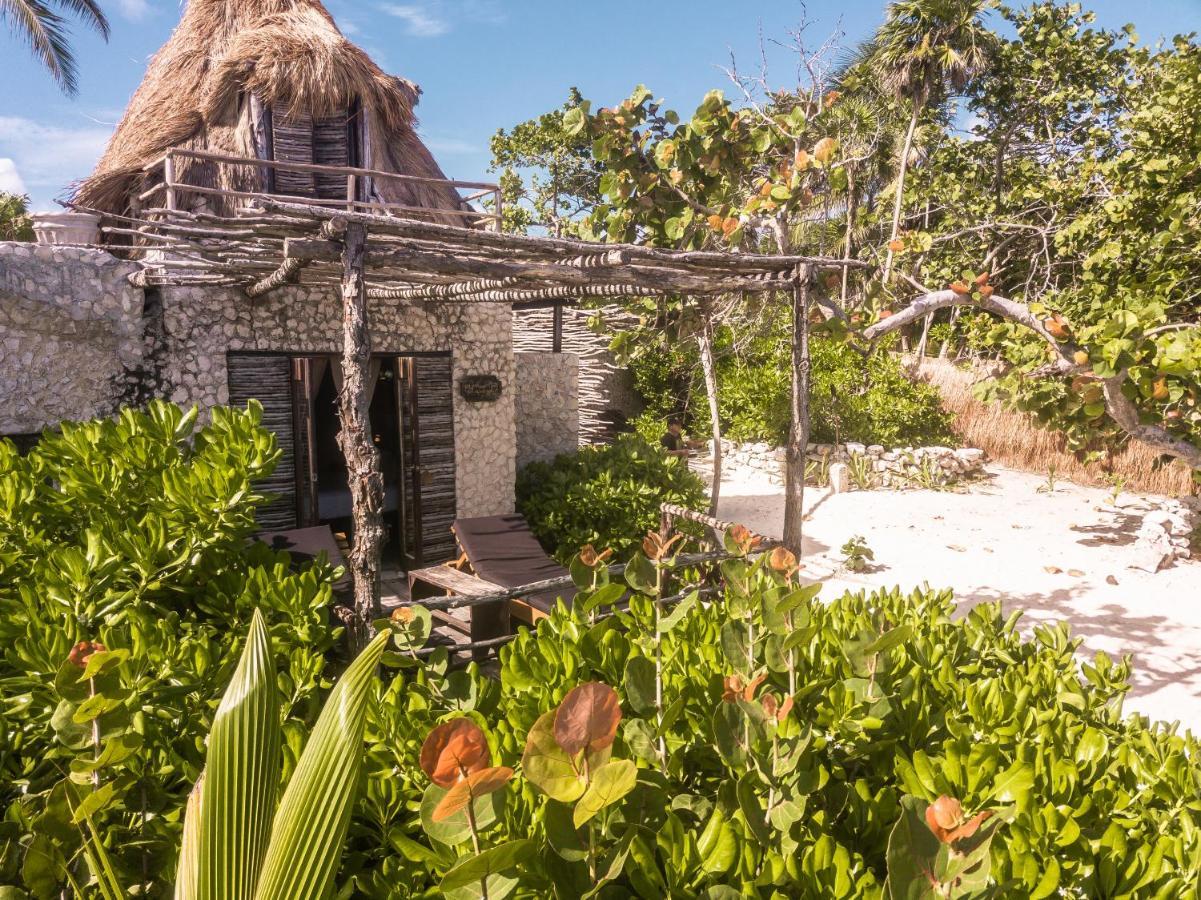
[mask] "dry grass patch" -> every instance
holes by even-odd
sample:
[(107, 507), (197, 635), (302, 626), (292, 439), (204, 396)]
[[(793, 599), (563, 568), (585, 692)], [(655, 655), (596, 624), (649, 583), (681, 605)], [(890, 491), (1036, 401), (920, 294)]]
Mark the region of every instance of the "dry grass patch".
[(1054, 467), (1056, 475), (1079, 483), (1105, 485), (1110, 475), (1125, 477), (1127, 489), (1173, 496), (1190, 495), (1193, 491), (1189, 470), (1183, 464), (1175, 463), (1157, 470), (1152, 467), (1158, 454), (1142, 444), (1131, 442), (1103, 463), (1083, 464), (1066, 449), (1062, 434), (1039, 427), (1033, 416), (1007, 409), (1000, 404), (985, 404), (975, 398), (972, 385), (990, 376), (984, 366), (958, 365), (944, 359), (926, 359), (919, 375), (939, 390), (945, 408), (954, 415), (953, 427), (965, 445), (983, 449), (992, 460), (1013, 468), (1042, 473)]

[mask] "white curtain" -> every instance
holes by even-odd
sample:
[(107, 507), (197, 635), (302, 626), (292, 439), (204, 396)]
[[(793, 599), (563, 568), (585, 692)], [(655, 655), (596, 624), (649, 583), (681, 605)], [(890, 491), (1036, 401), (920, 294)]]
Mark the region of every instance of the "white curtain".
[[(378, 356), (374, 356), (369, 360), (367, 379), (368, 390), (373, 391), (382, 370), (383, 358)], [(329, 360), (330, 369), (336, 389), (340, 393), (342, 389), (344, 379), (341, 361), (340, 357), (334, 357)]]

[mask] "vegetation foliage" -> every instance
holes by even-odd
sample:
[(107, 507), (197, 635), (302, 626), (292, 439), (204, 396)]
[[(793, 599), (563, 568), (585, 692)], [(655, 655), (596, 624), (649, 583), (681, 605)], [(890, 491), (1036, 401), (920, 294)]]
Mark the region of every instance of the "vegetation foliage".
[(660, 505), (667, 502), (695, 509), (705, 505), (705, 486), (682, 459), (666, 455), (661, 448), (633, 435), (623, 435), (611, 444), (581, 447), (578, 452), (560, 455), (551, 462), (530, 463), (518, 474), (517, 505), (537, 537), (555, 556), (565, 561), (586, 544), (608, 547), (623, 557), (638, 545), (638, 535), (659, 527)]
[[(1081, 671), (1066, 626), (1040, 627), (1026, 641), (992, 603), (956, 619), (948, 593), (848, 595), (825, 602), (794, 582), (795, 560), (781, 552), (742, 558), (752, 543), (734, 536), (716, 593), (670, 565), (674, 549), (652, 534), (617, 578), (596, 554), (584, 554), (573, 563), (577, 595), (502, 651), (500, 682), (446, 669), (442, 650), (426, 665), (410, 662), (385, 690), (377, 716), (388, 724), (369, 738), (369, 764), (394, 773), (387, 789), (392, 813), (371, 856), (352, 843), (355, 890), (373, 898), (423, 896), (438, 887), (451, 897), (782, 897), (1193, 896), (1200, 870), (1197, 794), (1201, 775), (1195, 740), (1120, 714), (1129, 668), (1099, 655)], [(372, 781), (363, 819), (381, 808)]]
[[(942, 409), (936, 388), (910, 378), (895, 355), (881, 349), (865, 357), (843, 340), (820, 336), (811, 341), (812, 372), (811, 391), (812, 441), (824, 443), (857, 442), (891, 447), (955, 444), (949, 415)], [(717, 332), (719, 403), (723, 435), (732, 440), (781, 444), (787, 439), (790, 423), (789, 345), (785, 336), (778, 333), (758, 337), (735, 349), (735, 337), (728, 328)], [(708, 431), (708, 408), (696, 399), (703, 391), (695, 348), (665, 340), (633, 358), (629, 366), (646, 407), (634, 424), (638, 432), (652, 441), (662, 434), (667, 417), (684, 413), (691, 430), (702, 435)]]
[(1191, 896), (1201, 872), (1198, 746), (1192, 738), (1120, 713), (1130, 665), (1099, 656), (1081, 669), (1065, 627), (1041, 627), (1026, 641), (992, 604), (955, 619), (947, 593), (849, 595), (823, 602), (796, 581), (797, 561), (783, 549), (763, 554), (744, 530), (727, 533), (728, 558), (711, 574), (675, 565), (678, 542), (649, 533), (624, 567), (610, 572), (607, 552), (583, 551), (571, 561), (574, 597), (502, 650), (500, 680), (449, 665), (445, 648), (424, 649), (433, 621), (421, 607), (399, 609), (371, 649), (330, 686), (330, 655), (340, 632), (327, 617), (329, 569), (291, 573), (283, 558), (247, 541), (261, 479), (278, 454), (255, 409), (214, 412), (213, 424), (197, 429), (193, 415), (159, 404), (109, 421), (66, 426), (23, 457), (0, 443), (2, 661), (0, 883), (8, 897), (322, 896), (405, 897), (775, 897)]
[[(907, 0), (890, 5), (883, 27), (841, 66), (797, 41), (802, 77), (795, 86), (771, 87), (763, 76), (730, 71), (735, 97), (712, 90), (689, 118), (672, 111), (643, 85), (612, 107), (579, 101), (563, 115), (564, 137), (586, 136), (601, 172), (587, 232), (596, 237), (687, 248), (720, 247), (844, 256), (867, 266), (829, 275), (817, 299), (832, 337), (859, 342), (895, 331), (919, 351), (985, 356), (1003, 363), (1006, 371), (985, 394), (1032, 412), (1047, 426), (1062, 430), (1080, 455), (1103, 454), (1133, 437), (1201, 468), (1201, 402), (1198, 373), (1198, 185), (1196, 164), (1201, 140), (1195, 109), (1201, 76), (1201, 48), (1188, 36), (1152, 48), (1138, 43), (1132, 29), (1103, 30), (1077, 5), (1041, 0), (1025, 7), (999, 5), (990, 17), (985, 0)], [(722, 316), (740, 331), (757, 327), (757, 311), (736, 305)], [(914, 300), (942, 292), (943, 300), (927, 314), (901, 316)], [(687, 306), (670, 300), (652, 320), (656, 327), (688, 313)]]
[(180, 837), (182, 806), (204, 764), (204, 738), (213, 724), (215, 703), (228, 682), (253, 611), (260, 610), (269, 631), (281, 698), (282, 766), (290, 773), (322, 698), (327, 654), (338, 636), (327, 620), (330, 568), (290, 572), (286, 555), (246, 541), (255, 526), (256, 483), (271, 471), (279, 454), (272, 435), (259, 427), (261, 410), (214, 410), (212, 423), (198, 429), (195, 413), (157, 402), (145, 412), (123, 411), (117, 419), (64, 425), (60, 434), (47, 434), (25, 457), (0, 440), (0, 803), (0, 885), (18, 886), (33, 898), (57, 898), (72, 882), (88, 882), (82, 811), (108, 852), (119, 883), (153, 896), (167, 896)]

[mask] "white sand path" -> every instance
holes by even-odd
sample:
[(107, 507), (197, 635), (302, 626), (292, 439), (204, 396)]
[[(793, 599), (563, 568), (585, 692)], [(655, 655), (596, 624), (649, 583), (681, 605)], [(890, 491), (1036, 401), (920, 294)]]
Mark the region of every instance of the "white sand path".
[[(1201, 562), (1180, 561), (1154, 575), (1127, 567), (1134, 557), (1133, 538), (1141, 520), (1142, 497), (1126, 493), (1112, 506), (1108, 491), (1061, 482), (1053, 493), (1038, 492), (1046, 478), (990, 465), (990, 479), (962, 491), (869, 491), (830, 495), (825, 489), (807, 488), (805, 536), (807, 570), (828, 584), (824, 595), (881, 586), (952, 588), (962, 610), (982, 601), (1000, 600), (1006, 612), (1021, 609), (1026, 630), (1039, 621), (1068, 620), (1074, 634), (1084, 639), (1082, 654), (1089, 657), (1097, 651), (1133, 656), (1132, 686), (1124, 709), (1201, 731)], [(783, 489), (762, 476), (743, 471), (723, 483), (719, 515), (771, 536), (780, 536), (783, 522)], [(854, 575), (842, 569), (840, 547), (852, 535), (862, 535), (876, 556), (874, 570)]]

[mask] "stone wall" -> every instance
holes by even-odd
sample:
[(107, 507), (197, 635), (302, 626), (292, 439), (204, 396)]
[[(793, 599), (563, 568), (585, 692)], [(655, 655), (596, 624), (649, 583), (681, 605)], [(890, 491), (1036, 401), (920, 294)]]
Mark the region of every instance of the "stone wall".
[(579, 361), (573, 353), (516, 352), (515, 357), (516, 368), (515, 401), (516, 445), (516, 464), (518, 471), (530, 462), (549, 460), (561, 453), (576, 451), (579, 443), (578, 377)]
[[(858, 443), (834, 444), (810, 443), (808, 447), (808, 458), (820, 466), (846, 462), (850, 472), (852, 488), (900, 487), (942, 487), (981, 476), (984, 472), (985, 453), (979, 449), (936, 447), (887, 449), (879, 445), (866, 446)], [(778, 483), (783, 483), (785, 462), (784, 450), (764, 443), (733, 444), (723, 444), (723, 463), (732, 469), (745, 468), (766, 476)]]
[(101, 250), (22, 243), (0, 243), (0, 434), (34, 433), (65, 420), (85, 419), (112, 413), (125, 398), (137, 395), (143, 356), (143, 291), (131, 287), (126, 277), (138, 268)]
[[(501, 399), (490, 403), (471, 403), (454, 394), (457, 512), (460, 517), (508, 513), (514, 509), (515, 453), (515, 375), (508, 305), (480, 303), (430, 305), (373, 300), (369, 307), (374, 352), (402, 354), (449, 351), (455, 383), (466, 374), (495, 374), (502, 383)], [(205, 287), (170, 287), (161, 289), (163, 351), (158, 392), (179, 404), (198, 404), (203, 410), (229, 402), (226, 352), (266, 351), (296, 353), (340, 353), (342, 345), (341, 300), (335, 288), (286, 287), (252, 302), (240, 290)]]
[[(642, 403), (635, 388), (630, 368), (617, 365), (609, 348), (612, 336), (609, 331), (596, 331), (588, 324), (591, 318), (599, 313), (612, 328), (624, 318), (622, 312), (613, 306), (597, 310), (566, 306), (563, 310), (562, 349), (578, 358), (578, 431), (581, 444), (607, 443), (623, 430), (627, 421), (642, 412)], [(553, 311), (549, 309), (521, 309), (513, 312), (514, 349), (519, 352), (551, 352), (553, 343)]]

